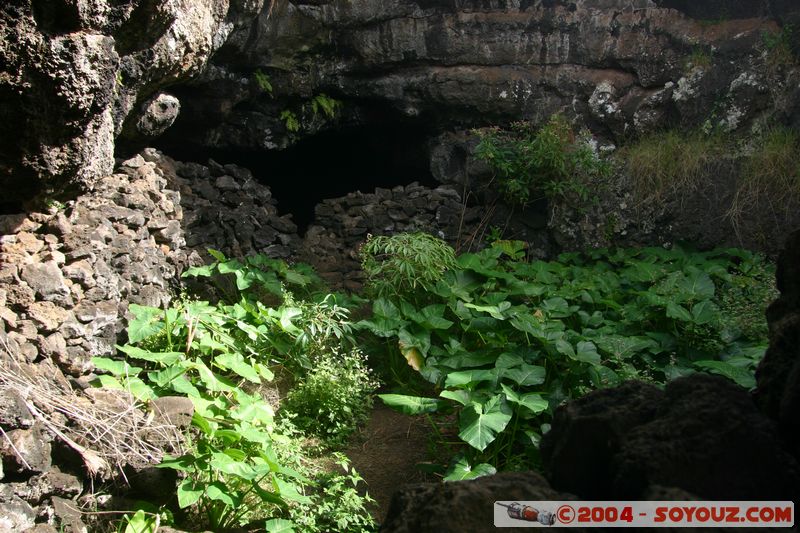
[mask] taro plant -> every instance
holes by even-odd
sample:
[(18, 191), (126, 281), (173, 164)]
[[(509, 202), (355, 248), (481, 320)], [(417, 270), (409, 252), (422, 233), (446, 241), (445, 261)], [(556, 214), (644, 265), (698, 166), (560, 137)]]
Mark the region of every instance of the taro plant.
[(137, 366), (101, 358), (94, 359), (96, 366), (112, 374), (98, 377), (102, 386), (127, 389), (143, 402), (157, 397), (178, 395), (189, 397), (194, 407), (192, 445), (179, 457), (167, 457), (159, 466), (177, 470), (185, 475), (177, 488), (177, 504), (182, 509), (194, 507), (212, 529), (222, 529), (241, 526), (259, 518), (266, 518), (292, 502), (305, 502), (302, 487), (309, 481), (295, 471), (278, 464), (274, 453), (273, 408), (256, 392), (258, 387), (273, 377), (269, 361), (240, 341), (260, 334), (258, 328), (228, 315), (219, 308), (204, 302), (182, 302), (166, 310), (132, 305), (133, 318), (128, 329), (129, 344), (118, 348)]
[[(216, 531), (245, 527), (271, 531), (291, 531), (295, 524), (290, 520), (297, 507), (306, 509), (303, 515), (314, 514), (312, 507), (321, 503), (331, 507), (347, 506), (343, 513), (354, 517), (349, 531), (364, 531), (371, 522), (363, 505), (368, 501), (349, 494), (332, 495), (316, 489), (320, 479), (304, 466), (308, 460), (297, 457), (302, 452), (287, 435), (296, 436), (288, 421), (277, 422), (271, 405), (260, 394), (273, 378), (275, 365), (294, 368), (300, 378), (309, 364), (303, 357), (341, 343), (349, 328), (345, 309), (338, 306), (333, 295), (319, 297), (309, 293), (310, 301), (300, 300), (286, 288), (292, 287), (302, 294), (314, 280), (303, 267), (291, 268), (281, 261), (260, 257), (232, 260), (212, 250), (216, 263), (188, 270), (185, 276), (215, 279), (226, 296), (216, 304), (183, 298), (166, 309), (131, 305), (127, 345), (117, 347), (128, 359), (94, 358), (97, 369), (108, 373), (98, 376), (98, 385), (130, 391), (140, 402), (163, 396), (184, 396), (191, 400), (194, 410), (190, 436), (182, 453), (165, 457), (159, 467), (174, 469), (182, 475), (176, 491), (181, 521), (198, 522)], [(266, 296), (278, 301), (274, 308), (262, 302)], [(322, 414), (335, 404), (315, 405)], [(138, 524), (148, 518), (135, 515), (128, 520)], [(310, 397), (309, 404), (320, 397)]]
[[(528, 468), (537, 464), (537, 443), (548, 427), (553, 411), (562, 401), (633, 378), (661, 383), (696, 371), (719, 373), (748, 388), (754, 386), (753, 371), (767, 345), (763, 330), (728, 328), (729, 297), (763, 317), (765, 289), (754, 289), (769, 277), (769, 267), (759, 258), (734, 249), (701, 253), (675, 248), (616, 249), (564, 254), (555, 261), (520, 262), (512, 258), (513, 250), (494, 245), (477, 254), (462, 254), (452, 269), (444, 273), (420, 305), (390, 292), (374, 301), (372, 317), (357, 324), (359, 328), (398, 345), (405, 354), (413, 353), (412, 366), (435, 387), (436, 396), (408, 395), (402, 391), (380, 396), (385, 403), (411, 414), (449, 413), (456, 416), (458, 435), (466, 446), (444, 474), (447, 479), (458, 479), (499, 468)], [(765, 274), (744, 292), (739, 289), (746, 265)]]

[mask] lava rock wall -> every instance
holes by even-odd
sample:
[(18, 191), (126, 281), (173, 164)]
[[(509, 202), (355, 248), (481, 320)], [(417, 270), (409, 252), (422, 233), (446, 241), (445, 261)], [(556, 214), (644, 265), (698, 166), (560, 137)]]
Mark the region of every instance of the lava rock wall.
[(99, 178), (111, 174), (114, 163), (115, 141), (124, 129), (126, 138), (146, 138), (159, 133), (175, 119), (176, 107), (153, 108), (153, 102), (165, 86), (198, 74), (212, 53), (222, 45), (229, 33), (251, 19), (262, 8), (263, 0), (169, 0), (157, 2), (141, 0), (11, 0), (0, 5), (0, 101), (0, 184), (5, 192), (4, 203), (20, 203), (42, 194), (55, 195), (91, 188)]

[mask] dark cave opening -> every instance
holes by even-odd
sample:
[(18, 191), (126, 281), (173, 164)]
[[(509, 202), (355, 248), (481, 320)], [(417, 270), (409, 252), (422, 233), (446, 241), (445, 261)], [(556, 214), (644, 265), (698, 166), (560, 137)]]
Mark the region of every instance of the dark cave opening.
[(431, 132), (427, 124), (421, 121), (401, 121), (376, 123), (323, 132), (303, 140), (284, 150), (267, 151), (220, 149), (205, 149), (200, 153), (195, 149), (175, 143), (165, 143), (157, 147), (178, 160), (195, 161), (205, 164), (209, 157), (222, 164), (232, 163), (249, 169), (259, 181), (269, 186), (281, 212), (291, 214), (301, 236), (314, 220), (314, 207), (324, 199), (340, 197), (357, 190), (366, 193), (374, 191), (376, 187), (389, 188), (414, 182), (433, 187), (438, 185), (430, 173), (427, 141)]

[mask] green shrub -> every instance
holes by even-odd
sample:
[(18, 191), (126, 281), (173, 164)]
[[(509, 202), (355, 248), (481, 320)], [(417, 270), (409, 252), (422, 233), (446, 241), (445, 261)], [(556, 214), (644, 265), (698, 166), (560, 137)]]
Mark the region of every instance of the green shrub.
[(306, 433), (320, 437), (330, 445), (343, 445), (351, 433), (366, 420), (372, 405), (371, 395), (377, 387), (377, 383), (371, 374), (363, 354), (354, 349), (347, 353), (326, 352), (318, 355), (312, 362), (312, 367), (303, 378), (288, 394), (281, 408), (289, 413), (294, 423)]
[(316, 484), (314, 494), (310, 495), (313, 503), (292, 508), (290, 516), (292, 522), (304, 533), (365, 533), (377, 531), (377, 525), (365, 506), (376, 503), (370, 496), (360, 494), (359, 485), (364, 480), (349, 464), (348, 460), (343, 454), (335, 453), (333, 457), (336, 463), (342, 468), (343, 472), (325, 472), (315, 477)]
[(765, 315), (767, 307), (779, 296), (775, 282), (775, 269), (760, 256), (741, 251), (741, 262), (732, 270), (731, 277), (721, 291), (719, 298), (725, 337), (733, 339), (742, 338), (758, 341), (762, 341), (768, 337), (768, 326)]
[(291, 133), (297, 133), (300, 129), (300, 122), (297, 116), (293, 111), (289, 110), (283, 110), (280, 114), (280, 118), (284, 123), (287, 131)]
[(432, 288), (445, 271), (455, 266), (455, 251), (444, 241), (426, 233), (404, 233), (392, 236), (370, 236), (360, 250), (363, 271), (367, 277), (368, 289), (372, 294), (379, 296), (393, 295), (414, 298), (414, 294)]
[(545, 125), (537, 129), (529, 122), (515, 122), (508, 131), (494, 127), (475, 131), (481, 139), (474, 152), (478, 158), (487, 162), (494, 171), (504, 198), (511, 204), (524, 205), (535, 199), (531, 195), (539, 194), (551, 199), (570, 200), (574, 197), (585, 202), (589, 197), (590, 185), (596, 178), (608, 174), (609, 166), (596, 156), (588, 144), (577, 140), (570, 124), (564, 116), (557, 114), (551, 117)]
[(321, 93), (314, 96), (310, 101), (312, 113), (315, 117), (321, 112), (329, 119), (334, 118), (338, 110), (342, 106), (342, 102), (336, 99), (330, 97), (324, 93)]

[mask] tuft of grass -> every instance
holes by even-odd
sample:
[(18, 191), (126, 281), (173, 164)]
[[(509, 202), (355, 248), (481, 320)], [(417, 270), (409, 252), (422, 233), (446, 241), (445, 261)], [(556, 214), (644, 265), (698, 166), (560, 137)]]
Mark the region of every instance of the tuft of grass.
[(626, 147), (621, 152), (627, 172), (631, 180), (635, 197), (642, 203), (662, 200), (667, 196), (673, 194), (684, 194), (694, 191), (701, 180), (707, 176), (713, 163), (723, 153), (725, 143), (723, 137), (717, 134), (708, 135), (699, 130), (687, 132), (676, 130), (668, 130), (644, 136)]
[(706, 68), (711, 65), (711, 54), (703, 48), (695, 47), (686, 62), (686, 70), (690, 70), (697, 67)]
[(794, 29), (791, 24), (787, 24), (778, 32), (771, 33), (767, 32), (762, 34), (762, 39), (767, 52), (767, 63), (770, 68), (775, 69), (792, 65), (797, 62), (797, 58), (792, 47), (793, 33)]
[(765, 211), (776, 215), (793, 206), (797, 206), (800, 201), (800, 132), (784, 127), (775, 127), (768, 131), (758, 140), (753, 152), (746, 160), (740, 174), (736, 193), (728, 213), (731, 222), (738, 235), (740, 226), (744, 216), (749, 213)]

